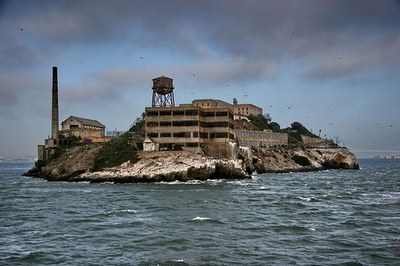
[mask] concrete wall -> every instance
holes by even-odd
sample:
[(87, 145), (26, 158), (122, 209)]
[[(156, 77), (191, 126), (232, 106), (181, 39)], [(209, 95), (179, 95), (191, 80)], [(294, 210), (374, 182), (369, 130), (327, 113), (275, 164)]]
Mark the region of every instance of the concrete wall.
[(182, 105), (178, 107), (150, 107), (146, 108), (146, 136), (151, 138), (156, 142), (160, 144), (160, 150), (171, 149), (182, 149), (197, 152), (208, 150), (213, 150), (207, 148), (208, 143), (215, 144), (221, 144), (226, 148), (226, 144), (234, 140), (233, 129), (233, 116), (232, 111), (228, 108), (203, 108), (192, 105)]
[(244, 146), (251, 147), (251, 146), (258, 147), (267, 147), (283, 145), (288, 145), (288, 135), (285, 133), (280, 133), (272, 132), (271, 130), (259, 131), (237, 130), (235, 130), (235, 138), (239, 143), (240, 146)]

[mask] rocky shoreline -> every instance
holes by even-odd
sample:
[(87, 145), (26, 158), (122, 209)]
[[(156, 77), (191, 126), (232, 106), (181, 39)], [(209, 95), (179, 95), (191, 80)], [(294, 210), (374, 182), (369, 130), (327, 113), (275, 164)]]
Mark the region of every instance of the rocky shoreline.
[[(203, 180), (212, 179), (240, 179), (251, 178), (252, 173), (271, 173), (294, 172), (316, 171), (330, 169), (359, 169), (356, 157), (344, 147), (288, 148), (279, 147), (273, 148), (258, 148), (240, 147), (236, 158), (221, 159), (185, 151), (138, 152), (138, 162), (134, 163), (128, 161), (118, 166), (94, 172), (90, 171), (95, 157), (101, 146), (87, 146), (68, 149), (64, 155), (42, 167), (36, 166), (23, 175), (42, 178), (49, 181), (60, 181), (79, 182), (83, 181), (95, 183), (102, 182), (127, 183), (173, 181)], [(299, 164), (296, 157), (308, 161), (306, 165)]]

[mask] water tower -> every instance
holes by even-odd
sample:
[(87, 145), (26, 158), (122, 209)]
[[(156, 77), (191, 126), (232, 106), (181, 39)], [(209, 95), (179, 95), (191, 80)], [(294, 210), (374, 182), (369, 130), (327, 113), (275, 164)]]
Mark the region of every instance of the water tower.
[(156, 78), (153, 79), (153, 86), (152, 107), (175, 107), (173, 90), (174, 89), (173, 84), (173, 79), (163, 76)]

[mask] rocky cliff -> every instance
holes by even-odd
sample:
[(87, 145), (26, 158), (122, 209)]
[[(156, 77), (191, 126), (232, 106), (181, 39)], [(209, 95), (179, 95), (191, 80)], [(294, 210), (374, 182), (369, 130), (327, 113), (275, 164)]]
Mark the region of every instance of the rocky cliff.
[(91, 171), (96, 157), (102, 146), (95, 146), (77, 147), (67, 150), (65, 154), (42, 167), (36, 166), (23, 175), (39, 177), (51, 181), (72, 181), (107, 182), (126, 183), (143, 182), (178, 181), (216, 179), (237, 179), (250, 178), (252, 173), (290, 172), (295, 171), (311, 171), (327, 169), (359, 169), (356, 157), (345, 148), (326, 145), (307, 148), (286, 148), (282, 147), (272, 148), (258, 148), (240, 147), (237, 158), (225, 159), (219, 159), (186, 151), (138, 152), (138, 161), (134, 163), (127, 161), (118, 166), (97, 171)]
[(356, 157), (345, 148), (340, 147), (320, 148), (297, 148), (289, 149), (277, 147), (278, 148), (258, 148), (240, 147), (239, 154), (244, 158), (247, 172), (250, 173), (255, 172), (260, 173), (313, 171), (332, 169), (359, 169), (359, 166)]

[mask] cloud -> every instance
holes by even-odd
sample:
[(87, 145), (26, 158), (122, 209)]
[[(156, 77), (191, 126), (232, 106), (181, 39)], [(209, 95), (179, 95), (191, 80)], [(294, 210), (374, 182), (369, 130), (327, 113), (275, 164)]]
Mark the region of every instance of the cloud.
[(344, 77), (350, 77), (355, 75), (368, 69), (378, 68), (387, 68), (387, 72), (396, 72), (400, 73), (396, 66), (396, 63), (400, 62), (400, 55), (398, 52), (398, 47), (400, 47), (400, 37), (396, 36), (381, 36), (374, 40), (360, 41), (358, 45), (351, 45), (346, 49), (336, 48), (324, 54), (317, 54), (311, 57), (312, 58), (311, 63), (304, 71), (305, 77), (323, 80)]

